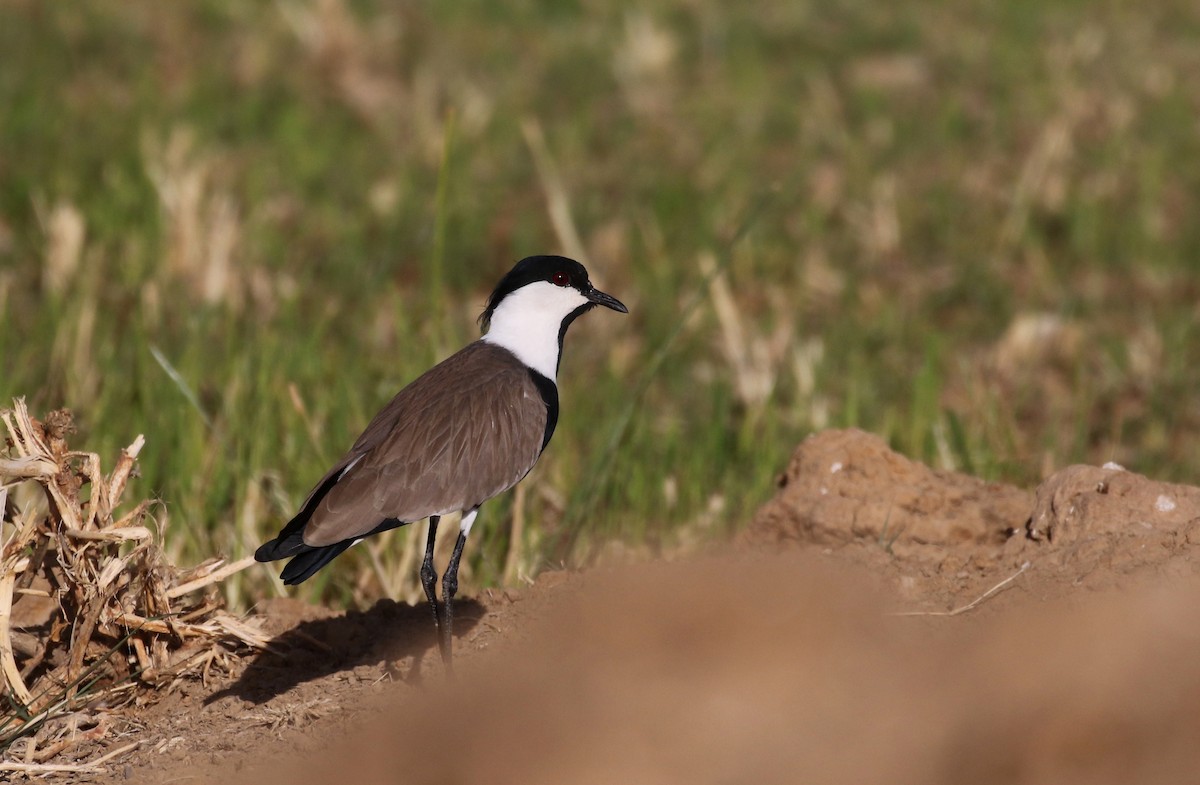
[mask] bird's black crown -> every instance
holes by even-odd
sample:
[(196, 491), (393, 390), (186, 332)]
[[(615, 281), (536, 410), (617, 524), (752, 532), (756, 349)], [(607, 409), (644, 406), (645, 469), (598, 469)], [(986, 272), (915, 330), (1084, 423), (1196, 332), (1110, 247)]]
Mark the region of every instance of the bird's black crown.
[(559, 285), (568, 285), (585, 294), (591, 289), (588, 273), (585, 267), (575, 260), (560, 256), (550, 255), (541, 255), (523, 258), (500, 281), (490, 296), (484, 311), (479, 318), (479, 322), (484, 331), (488, 328), (493, 313), (501, 301), (509, 294), (529, 284), (540, 281), (550, 282)]

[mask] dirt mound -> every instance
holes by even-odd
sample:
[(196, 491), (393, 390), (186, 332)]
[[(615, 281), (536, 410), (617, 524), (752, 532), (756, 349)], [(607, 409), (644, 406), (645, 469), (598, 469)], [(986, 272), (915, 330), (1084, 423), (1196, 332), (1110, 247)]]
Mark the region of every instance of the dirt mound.
[(1011, 575), (1029, 572), (1022, 585), (1043, 597), (1061, 596), (1084, 585), (1094, 588), (1116, 585), (1120, 577), (1135, 572), (1193, 575), (1198, 567), (1190, 551), (1200, 538), (1200, 488), (1162, 483), (1112, 465), (1104, 467), (1071, 466), (1053, 475), (1032, 492), (951, 472), (937, 471), (891, 451), (879, 437), (854, 430), (818, 432), (798, 446), (780, 483), (780, 491), (759, 512), (743, 537), (746, 543), (818, 547), (891, 576), (903, 596), (931, 607), (954, 608)]
[(1034, 501), (1032, 494), (1012, 486), (987, 482), (962, 474), (935, 470), (892, 451), (880, 437), (854, 429), (825, 431), (812, 435), (797, 448), (785, 473), (779, 478), (780, 493), (760, 510), (746, 536), (749, 542), (776, 542), (789, 539), (821, 543), (839, 543), (868, 540), (891, 545), (924, 544), (1001, 543), (1027, 520)]
[(1200, 719), (1200, 542), (1200, 489), (1160, 483), (1118, 468), (1068, 467), (1031, 492), (928, 468), (896, 454), (872, 435), (846, 431), (817, 434), (798, 448), (776, 498), (765, 506), (743, 537), (704, 559), (576, 574), (551, 572), (520, 592), (483, 591), (465, 602), (457, 684), (443, 679), (427, 607), (383, 602), (368, 610), (335, 613), (281, 600), (262, 606), (271, 645), (231, 679), (185, 683), (168, 699), (121, 718), (144, 742), (110, 781), (339, 782), (351, 770), (359, 783), (404, 781), (653, 782), (815, 781), (869, 783), (1129, 782), (1168, 783), (1195, 780)]
[(1179, 782), (1195, 775), (1194, 740), (1200, 732), (1200, 661), (1195, 657), (1199, 590), (1194, 584), (1171, 594), (1152, 590), (1011, 610), (982, 624), (966, 625), (893, 616), (870, 575), (792, 552), (778, 556), (728, 558), (708, 563), (654, 566), (588, 578), (535, 626), (529, 639), (471, 663), (460, 684), (434, 689), (356, 729), (354, 735), (301, 761), (279, 762), (246, 773), (244, 782), (313, 783), (334, 781), (351, 769), (359, 782), (432, 782), (611, 783), (843, 782), (848, 783)]

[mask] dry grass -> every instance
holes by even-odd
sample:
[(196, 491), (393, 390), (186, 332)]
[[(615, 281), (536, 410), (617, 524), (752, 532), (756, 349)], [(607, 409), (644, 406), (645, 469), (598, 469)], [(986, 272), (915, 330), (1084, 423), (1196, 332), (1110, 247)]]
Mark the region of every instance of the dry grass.
[(99, 455), (70, 449), (66, 440), (73, 428), (70, 412), (52, 411), (42, 422), (31, 417), (22, 398), (0, 414), (7, 433), (7, 448), (0, 456), (0, 681), (7, 706), (0, 723), (0, 751), (19, 755), (23, 760), (0, 765), (14, 771), (55, 771), (47, 761), (82, 742), (103, 740), (110, 733), (109, 712), (130, 701), (141, 688), (167, 688), (186, 676), (205, 678), (240, 650), (265, 647), (267, 639), (257, 627), (224, 611), (211, 587), (251, 562), (247, 559), (228, 565), (215, 558), (187, 571), (166, 562), (152, 527), (153, 500), (121, 505), (145, 439), (140, 436), (119, 455), (111, 472), (103, 474)]

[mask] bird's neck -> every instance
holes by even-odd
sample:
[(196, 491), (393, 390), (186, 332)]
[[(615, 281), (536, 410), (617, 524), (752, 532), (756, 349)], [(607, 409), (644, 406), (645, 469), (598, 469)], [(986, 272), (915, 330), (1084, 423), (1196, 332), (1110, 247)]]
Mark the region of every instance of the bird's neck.
[(492, 316), (489, 330), (482, 340), (508, 349), (525, 365), (555, 383), (561, 354), (560, 332), (564, 318), (563, 314), (537, 309), (521, 309), (505, 301), (496, 310)]

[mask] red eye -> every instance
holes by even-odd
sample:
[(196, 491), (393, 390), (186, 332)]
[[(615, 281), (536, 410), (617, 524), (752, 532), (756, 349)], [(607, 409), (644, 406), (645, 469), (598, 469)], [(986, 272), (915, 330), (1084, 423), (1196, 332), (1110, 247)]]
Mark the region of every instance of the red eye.
[(569, 275), (563, 271), (557, 271), (551, 278), (551, 282), (558, 286), (566, 286), (570, 283)]

